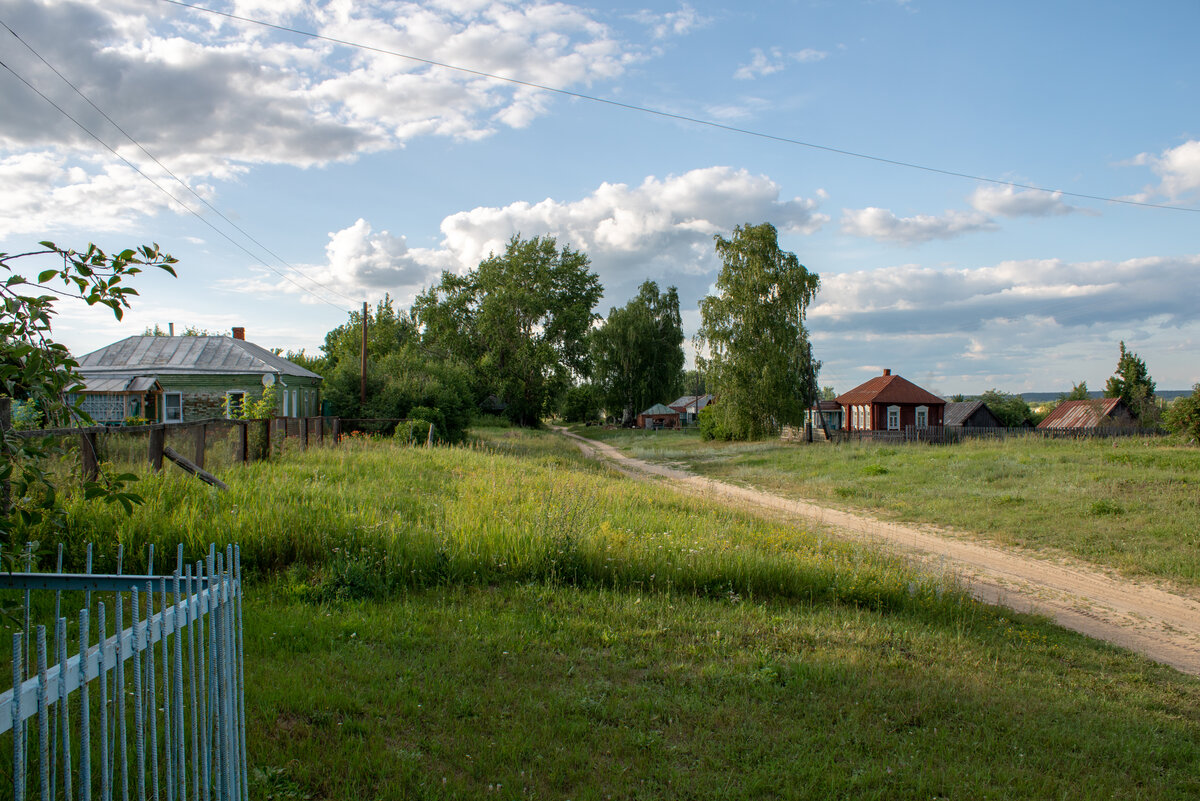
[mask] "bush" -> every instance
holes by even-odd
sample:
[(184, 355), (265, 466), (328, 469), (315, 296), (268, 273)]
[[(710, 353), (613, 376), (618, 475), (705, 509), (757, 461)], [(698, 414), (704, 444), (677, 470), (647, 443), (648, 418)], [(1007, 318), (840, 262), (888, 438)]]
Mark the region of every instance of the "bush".
[(1186, 440), (1193, 440), (1200, 441), (1200, 383), (1194, 385), (1192, 395), (1178, 398), (1168, 407), (1164, 415), (1164, 422), (1168, 429), (1175, 433), (1181, 434)]
[(724, 424), (714, 406), (710, 405), (701, 410), (698, 416), (698, 427), (703, 440), (723, 440), (727, 441), (733, 439), (733, 433)]

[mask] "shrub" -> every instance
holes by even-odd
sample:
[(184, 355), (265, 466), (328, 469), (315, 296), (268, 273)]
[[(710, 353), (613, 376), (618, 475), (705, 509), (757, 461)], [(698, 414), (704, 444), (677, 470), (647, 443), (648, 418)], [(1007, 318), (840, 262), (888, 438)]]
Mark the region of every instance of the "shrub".
[(732, 440), (733, 432), (726, 427), (714, 406), (710, 405), (701, 410), (698, 416), (698, 427), (703, 440)]
[(1178, 398), (1168, 407), (1164, 416), (1164, 422), (1169, 430), (1182, 435), (1187, 440), (1193, 440), (1200, 441), (1200, 383), (1194, 385), (1192, 395)]

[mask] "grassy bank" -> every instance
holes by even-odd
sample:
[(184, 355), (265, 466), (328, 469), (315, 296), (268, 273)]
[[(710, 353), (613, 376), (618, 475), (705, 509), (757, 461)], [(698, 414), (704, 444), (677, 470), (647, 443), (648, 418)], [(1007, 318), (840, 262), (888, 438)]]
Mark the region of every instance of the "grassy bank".
[(245, 613), (248, 733), (254, 798), (497, 798), (1188, 798), (1200, 793), (1200, 682), (1036, 619), (981, 606), (939, 576), (920, 573), (889, 555), (673, 493), (666, 485), (633, 483), (581, 458), (569, 442), (547, 433), (490, 428), (471, 448), (404, 448), (389, 442), (352, 442), (227, 472), (228, 494), (171, 473), (141, 482), (146, 503), (130, 517), (71, 499), (69, 554), (81, 553), (86, 539), (100, 543), (99, 570), (120, 540), (130, 551), (130, 571), (148, 541), (171, 554), (177, 541), (197, 555), (209, 541), (239, 540), (251, 579)]
[(1006, 439), (1001, 441), (973, 440), (950, 446), (853, 444), (705, 443), (693, 432), (605, 431), (587, 427), (581, 434), (606, 441), (638, 457), (677, 465), (702, 475), (764, 489), (787, 497), (813, 500), (894, 520), (935, 524), (1025, 547), (1056, 550), (1134, 575), (1149, 575), (1197, 586), (1200, 580), (1200, 450), (1155, 439), (1085, 440)]

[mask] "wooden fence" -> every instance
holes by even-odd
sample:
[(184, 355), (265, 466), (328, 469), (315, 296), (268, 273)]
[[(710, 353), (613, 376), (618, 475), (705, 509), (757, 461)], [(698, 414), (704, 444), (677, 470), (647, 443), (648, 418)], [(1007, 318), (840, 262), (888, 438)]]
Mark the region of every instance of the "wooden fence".
[(805, 427), (785, 426), (781, 430), (781, 440), (788, 442), (810, 442), (827, 440), (833, 442), (868, 442), (954, 444), (969, 439), (1003, 439), (1017, 437), (1044, 439), (1080, 439), (1154, 436), (1161, 433), (1158, 429), (1133, 426), (1105, 426), (1093, 428), (1055, 429), (1042, 429), (1027, 427), (958, 427), (934, 426), (923, 428), (908, 426), (901, 430), (883, 431), (847, 431), (836, 429), (825, 434), (819, 427), (813, 427), (811, 438)]

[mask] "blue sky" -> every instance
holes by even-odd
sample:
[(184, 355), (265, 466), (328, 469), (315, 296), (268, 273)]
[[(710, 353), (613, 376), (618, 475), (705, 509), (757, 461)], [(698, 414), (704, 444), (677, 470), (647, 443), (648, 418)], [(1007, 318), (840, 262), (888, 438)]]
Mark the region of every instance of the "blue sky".
[[(63, 304), (54, 335), (79, 354), (152, 326), (243, 327), (262, 346), (315, 350), (350, 309), (388, 293), (404, 306), (444, 270), (468, 270), (513, 235), (550, 235), (588, 254), (607, 291), (598, 312), (623, 304), (646, 278), (679, 288), (688, 336), (699, 324), (697, 304), (716, 278), (713, 237), (744, 223), (774, 222), (786, 247), (823, 281), (808, 320), (824, 383), (844, 391), (888, 367), (936, 392), (1065, 390), (1080, 379), (1099, 390), (1115, 366), (1120, 339), (1145, 359), (1160, 389), (1183, 389), (1200, 380), (1200, 53), (1194, 42), (1200, 8), (1193, 0), (1147, 3), (777, 2), (738, 6), (699, 2), (605, 4), (486, 2), (377, 3), (274, 0), (207, 4), (208, 8), (349, 42), (824, 147), (1052, 190), (1041, 192), (904, 167), (555, 94), (152, 0), (0, 1), (0, 89), (0, 251), (23, 252), (40, 240), (117, 248), (155, 240), (180, 259), (179, 279), (146, 275), (126, 322)], [(195, 210), (191, 214), (77, 127), (15, 75), (36, 87), (124, 157)], [(132, 144), (37, 57), (60, 72), (141, 146)], [(1081, 198), (1070, 193), (1192, 209), (1175, 210)], [(162, 164), (212, 206), (182, 189)]]

